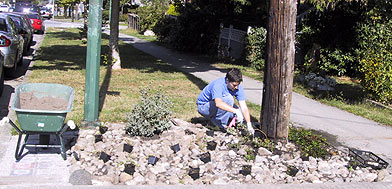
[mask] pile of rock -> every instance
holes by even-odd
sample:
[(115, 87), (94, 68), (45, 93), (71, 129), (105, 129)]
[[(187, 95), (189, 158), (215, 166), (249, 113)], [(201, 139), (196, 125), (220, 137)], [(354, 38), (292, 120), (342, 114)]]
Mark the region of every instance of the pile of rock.
[[(239, 147), (234, 149), (228, 144), (239, 144), (241, 137), (216, 131), (212, 132), (199, 124), (193, 124), (176, 119), (177, 125), (173, 125), (170, 130), (166, 131), (160, 135), (151, 138), (139, 137), (129, 137), (124, 130), (124, 124), (108, 124), (108, 131), (90, 130), (80, 130), (77, 142), (68, 152), (71, 157), (73, 171), (83, 169), (90, 173), (93, 179), (93, 184), (157, 185), (196, 184), (228, 184), (247, 183), (251, 184), (266, 183), (312, 183), (335, 182), (359, 182), (392, 181), (392, 175), (386, 170), (374, 170), (370, 168), (362, 168), (350, 169), (348, 165), (349, 158), (347, 154), (339, 151), (326, 160), (310, 157), (306, 162), (301, 158), (300, 153), (292, 143), (283, 144), (279, 142), (274, 151), (280, 154), (273, 153), (264, 148), (256, 149), (257, 154), (253, 160), (244, 157), (251, 147), (244, 145), (236, 145)], [(216, 148), (207, 144), (212, 141), (216, 142)]]

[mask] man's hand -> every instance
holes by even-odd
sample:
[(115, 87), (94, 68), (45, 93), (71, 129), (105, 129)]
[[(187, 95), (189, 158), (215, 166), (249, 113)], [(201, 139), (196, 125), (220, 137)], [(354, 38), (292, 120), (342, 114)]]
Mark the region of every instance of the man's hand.
[(240, 109), (235, 109), (234, 113), (236, 114), (237, 120), (236, 118), (237, 123), (242, 122), (244, 119), (243, 115)]
[(255, 132), (252, 126), (252, 123), (250, 122), (248, 122), (247, 125), (248, 132), (252, 135), (254, 135)]

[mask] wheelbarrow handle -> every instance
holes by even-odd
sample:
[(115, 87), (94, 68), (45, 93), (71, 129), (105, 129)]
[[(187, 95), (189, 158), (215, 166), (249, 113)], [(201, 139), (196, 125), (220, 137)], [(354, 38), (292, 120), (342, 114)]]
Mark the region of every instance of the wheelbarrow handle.
[(19, 134), (23, 134), (23, 133), (19, 128), (12, 120), (7, 117), (6, 117), (1, 120), (2, 124), (9, 123), (10, 123), (10, 124)]

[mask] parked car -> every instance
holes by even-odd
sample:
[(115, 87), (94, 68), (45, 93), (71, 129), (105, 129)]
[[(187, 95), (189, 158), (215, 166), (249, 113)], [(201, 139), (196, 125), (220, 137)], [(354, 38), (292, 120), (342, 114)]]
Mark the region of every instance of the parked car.
[(51, 19), (53, 15), (51, 9), (46, 7), (42, 7), (40, 10), (40, 13), (43, 18)]
[(24, 39), (24, 45), (23, 54), (26, 55), (27, 55), (29, 51), (32, 44), (33, 38), (33, 31), (31, 27), (29, 25), (28, 21), (25, 20), (24, 16), (21, 15), (17, 13), (5, 13), (9, 15), (14, 22), (16, 26), (18, 32)]
[(32, 13), (40, 13), (40, 9), (36, 4), (20, 2), (16, 2), (18, 3), (15, 3), (15, 6), (13, 12), (17, 12)]
[(27, 28), (29, 28), (31, 33), (34, 34), (34, 29), (32, 24), (32, 20), (31, 22), (29, 15), (28, 17), (28, 14), (24, 13), (14, 12), (15, 13), (21, 15), (22, 17), (25, 21), (29, 27)]
[(0, 50), (3, 54), (4, 58), (3, 59), (4, 73), (5, 71), (6, 76), (12, 77), (17, 69), (17, 66), (22, 64), (23, 58), (24, 38), (19, 34), (16, 25), (9, 15), (5, 13), (0, 13)]
[(10, 11), (10, 7), (8, 5), (2, 4), (4, 5), (0, 5), (0, 12), (9, 12)]
[(27, 17), (29, 17), (31, 21), (33, 26), (34, 32), (38, 33), (43, 34), (45, 30), (45, 25), (44, 27), (42, 16), (41, 18), (40, 14), (36, 13), (31, 13), (27, 15), (29, 16)]
[(0, 96), (1, 96), (3, 91), (4, 85), (4, 55), (2, 51), (0, 51)]

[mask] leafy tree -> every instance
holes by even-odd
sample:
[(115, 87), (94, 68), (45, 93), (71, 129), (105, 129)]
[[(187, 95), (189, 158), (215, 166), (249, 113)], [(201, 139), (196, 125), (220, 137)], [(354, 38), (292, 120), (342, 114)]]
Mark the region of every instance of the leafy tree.
[(144, 6), (141, 6), (136, 9), (136, 13), (140, 18), (140, 28), (142, 32), (154, 28), (158, 21), (163, 19), (165, 14), (167, 11), (169, 7), (170, 0), (143, 0), (141, 1), (143, 5)]

